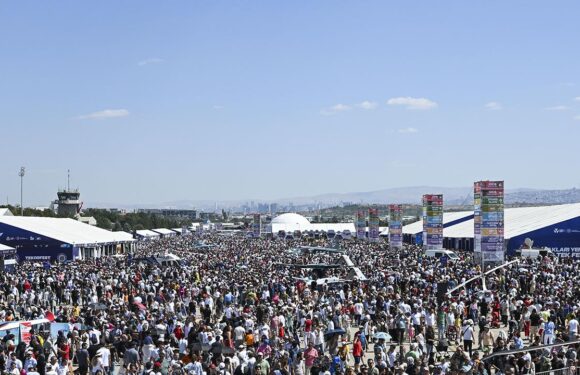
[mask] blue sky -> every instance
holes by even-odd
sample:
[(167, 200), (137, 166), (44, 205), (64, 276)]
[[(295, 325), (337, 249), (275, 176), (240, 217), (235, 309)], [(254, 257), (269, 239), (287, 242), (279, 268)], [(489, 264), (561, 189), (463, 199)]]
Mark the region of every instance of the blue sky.
[(363, 191), (410, 185), (467, 186), (478, 179), (505, 179), (506, 187), (561, 188), (580, 186), (578, 143), (580, 139), (580, 3), (576, 1), (541, 2), (537, 1), (367, 1), (361, 2), (315, 1), (149, 1), (0, 2), (0, 118), (2, 141), (0, 148), (0, 200), (19, 200), (18, 167), (26, 166), (26, 201), (32, 205), (45, 205), (66, 182), (66, 169), (72, 169), (72, 185), (81, 189), (84, 202), (150, 203), (183, 199), (267, 199), (335, 192)]

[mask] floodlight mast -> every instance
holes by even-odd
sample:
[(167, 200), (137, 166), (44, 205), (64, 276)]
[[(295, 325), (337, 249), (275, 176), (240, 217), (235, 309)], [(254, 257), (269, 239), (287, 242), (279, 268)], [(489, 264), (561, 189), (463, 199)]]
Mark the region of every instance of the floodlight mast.
[(20, 180), (21, 178), (20, 195), (20, 215), (23, 216), (23, 178), (25, 174), (25, 167), (21, 167), (19, 172)]

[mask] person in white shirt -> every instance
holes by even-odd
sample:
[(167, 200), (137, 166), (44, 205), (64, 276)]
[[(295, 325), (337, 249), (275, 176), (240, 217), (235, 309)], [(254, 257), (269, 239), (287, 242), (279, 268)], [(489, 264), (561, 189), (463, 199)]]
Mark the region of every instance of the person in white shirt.
[(103, 346), (97, 350), (97, 356), (98, 354), (101, 358), (102, 365), (104, 369), (105, 374), (109, 374), (111, 369), (110, 370), (111, 363), (110, 359), (111, 355), (110, 350), (107, 346)]
[(423, 315), (421, 311), (419, 310), (418, 310), (411, 315), (412, 324), (414, 329), (415, 335), (419, 334), (421, 322), (421, 318)]
[(425, 326), (427, 327), (431, 327), (435, 328), (435, 324), (436, 318), (434, 313), (433, 313), (430, 308), (426, 309), (424, 316), (425, 320)]
[(69, 370), (68, 365), (68, 361), (64, 360), (58, 364), (58, 365), (56, 369), (57, 375), (65, 375), (67, 374)]
[(53, 366), (51, 365), (47, 365), (45, 375), (58, 375)]
[(354, 304), (354, 313), (355, 321), (357, 325), (360, 325), (361, 317), (363, 313), (364, 307), (364, 306), (360, 301)]
[(23, 367), (23, 365), (21, 361), (16, 356), (15, 352), (13, 352), (10, 354), (10, 358), (6, 361), (6, 368), (11, 369), (13, 363), (19, 372), (22, 371)]
[(568, 323), (568, 329), (569, 341), (575, 341), (578, 334), (578, 325), (579, 323), (574, 313), (571, 316), (570, 320)]
[(469, 352), (470, 357), (472, 354), (473, 341), (474, 337), (473, 322), (471, 319), (468, 319), (465, 325), (461, 328), (461, 333), (463, 337), (464, 346), (464, 350)]
[(238, 347), (244, 343), (245, 334), (245, 330), (243, 326), (241, 325), (239, 325), (234, 328), (234, 338), (235, 346)]

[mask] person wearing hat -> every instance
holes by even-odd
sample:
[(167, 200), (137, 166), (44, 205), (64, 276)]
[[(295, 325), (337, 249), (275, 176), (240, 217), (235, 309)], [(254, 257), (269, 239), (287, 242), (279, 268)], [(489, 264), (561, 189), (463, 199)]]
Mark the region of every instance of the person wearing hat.
[(256, 362), (254, 365), (254, 371), (256, 375), (269, 375), (270, 371), (270, 366), (269, 362), (264, 359), (264, 357), (263, 353), (259, 352), (257, 354)]
[(473, 323), (472, 319), (467, 319), (469, 320), (466, 320), (465, 324), (462, 328), (461, 333), (463, 338), (464, 350), (469, 352), (470, 357), (472, 355), (474, 334)]

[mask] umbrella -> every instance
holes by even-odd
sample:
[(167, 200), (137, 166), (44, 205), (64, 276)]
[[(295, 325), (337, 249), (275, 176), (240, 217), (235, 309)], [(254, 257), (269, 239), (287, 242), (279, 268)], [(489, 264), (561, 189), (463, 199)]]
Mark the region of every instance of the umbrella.
[(380, 340), (382, 339), (386, 341), (390, 341), (391, 337), (388, 333), (384, 332), (377, 332), (379, 333), (375, 333), (373, 337), (374, 337), (374, 339)]
[(324, 333), (325, 340), (327, 340), (337, 335), (343, 335), (347, 332), (345, 330), (341, 328), (336, 328), (338, 329), (331, 330)]
[(105, 304), (101, 303), (91, 303), (89, 306), (90, 309), (95, 310), (106, 310), (107, 308), (107, 306)]

